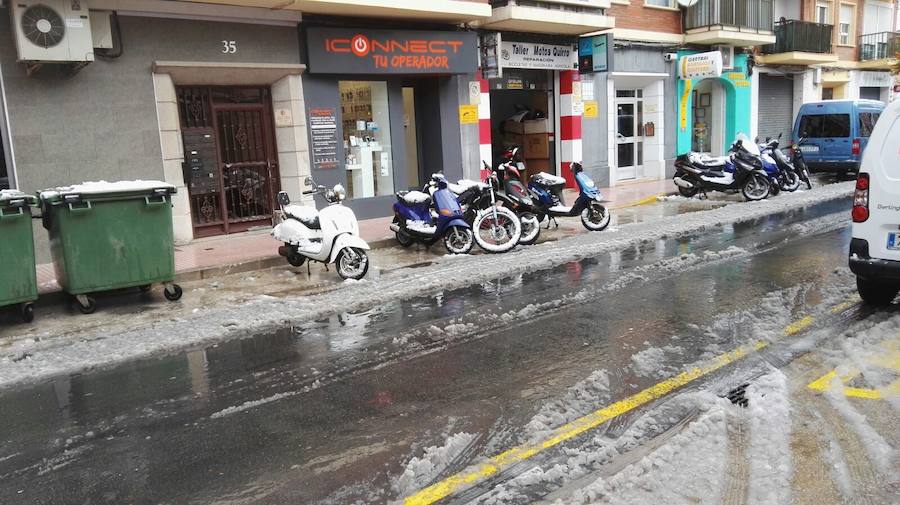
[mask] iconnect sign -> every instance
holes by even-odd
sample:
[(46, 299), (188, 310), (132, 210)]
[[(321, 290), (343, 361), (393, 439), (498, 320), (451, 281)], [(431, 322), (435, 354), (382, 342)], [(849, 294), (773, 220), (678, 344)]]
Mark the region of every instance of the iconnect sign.
[(309, 73), (360, 74), (444, 74), (475, 73), (478, 62), (477, 35), (473, 32), (456, 32), (352, 29), (313, 27), (307, 29), (308, 67)]

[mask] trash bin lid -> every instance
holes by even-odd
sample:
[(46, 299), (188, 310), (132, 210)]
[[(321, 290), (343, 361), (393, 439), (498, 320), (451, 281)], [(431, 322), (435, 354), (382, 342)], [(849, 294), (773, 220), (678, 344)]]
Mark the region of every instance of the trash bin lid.
[(8, 189), (10, 190), (0, 190), (0, 207), (29, 206), (35, 206), (37, 203), (37, 199), (35, 196), (16, 190)]
[(62, 201), (68, 197), (75, 197), (79, 199), (94, 198), (111, 199), (153, 196), (174, 194), (176, 190), (174, 185), (160, 181), (132, 180), (134, 181), (120, 181), (110, 182), (104, 181), (86, 182), (74, 185), (44, 190), (40, 192), (40, 199), (49, 203)]

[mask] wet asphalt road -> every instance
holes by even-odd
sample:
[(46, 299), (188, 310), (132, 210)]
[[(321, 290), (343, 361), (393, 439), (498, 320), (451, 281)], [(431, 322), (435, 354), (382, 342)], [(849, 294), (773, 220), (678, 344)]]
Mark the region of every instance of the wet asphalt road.
[[(525, 427), (542, 406), (563, 398), (570, 387), (601, 368), (610, 373), (609, 402), (654, 384), (659, 379), (640, 375), (627, 366), (640, 349), (677, 344), (679, 351), (667, 357), (666, 366), (675, 368), (747, 342), (754, 319), (743, 310), (785, 289), (791, 295), (781, 303), (786, 320), (820, 302), (834, 268), (845, 264), (849, 230), (846, 226), (806, 235), (791, 226), (847, 211), (847, 202), (834, 202), (750, 223), (712, 229), (701, 235), (660, 241), (553, 269), (381, 307), (359, 314), (345, 314), (312, 324), (152, 360), (129, 363), (112, 370), (69, 377), (0, 395), (0, 504), (198, 503), (239, 504), (298, 503), (387, 503), (399, 498), (393, 483), (409, 459), (457, 432), (475, 433), (478, 439), (442, 476), (527, 439)], [(627, 418), (603, 427), (613, 434)]]

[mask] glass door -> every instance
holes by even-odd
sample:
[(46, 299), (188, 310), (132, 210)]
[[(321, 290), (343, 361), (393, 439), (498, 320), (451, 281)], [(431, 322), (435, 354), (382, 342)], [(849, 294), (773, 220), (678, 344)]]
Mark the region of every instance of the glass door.
[(616, 154), (617, 180), (635, 179), (641, 175), (643, 160), (643, 111), (642, 90), (616, 90)]

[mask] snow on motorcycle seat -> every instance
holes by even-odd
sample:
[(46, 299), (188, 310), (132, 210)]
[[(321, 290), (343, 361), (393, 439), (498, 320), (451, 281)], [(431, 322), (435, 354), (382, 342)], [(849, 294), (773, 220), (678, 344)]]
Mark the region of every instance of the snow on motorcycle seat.
[(564, 185), (566, 181), (564, 178), (544, 172), (540, 172), (532, 176), (531, 179), (534, 182), (541, 185), (548, 186)]
[(402, 191), (397, 193), (397, 199), (402, 203), (410, 205), (416, 205), (423, 204), (428, 205), (431, 201), (431, 197), (427, 194), (423, 192), (412, 190), (414, 191)]
[(464, 179), (459, 181), (455, 184), (448, 182), (448, 189), (457, 196), (474, 187), (482, 185), (482, 182), (472, 180)]
[(284, 207), (284, 213), (286, 217), (294, 218), (299, 221), (305, 226), (310, 229), (315, 230), (321, 229), (318, 211), (316, 208), (308, 206), (294, 205), (289, 205)]
[(726, 163), (727, 157), (713, 157), (704, 153), (691, 152), (688, 156), (691, 163), (708, 167), (724, 167)]

